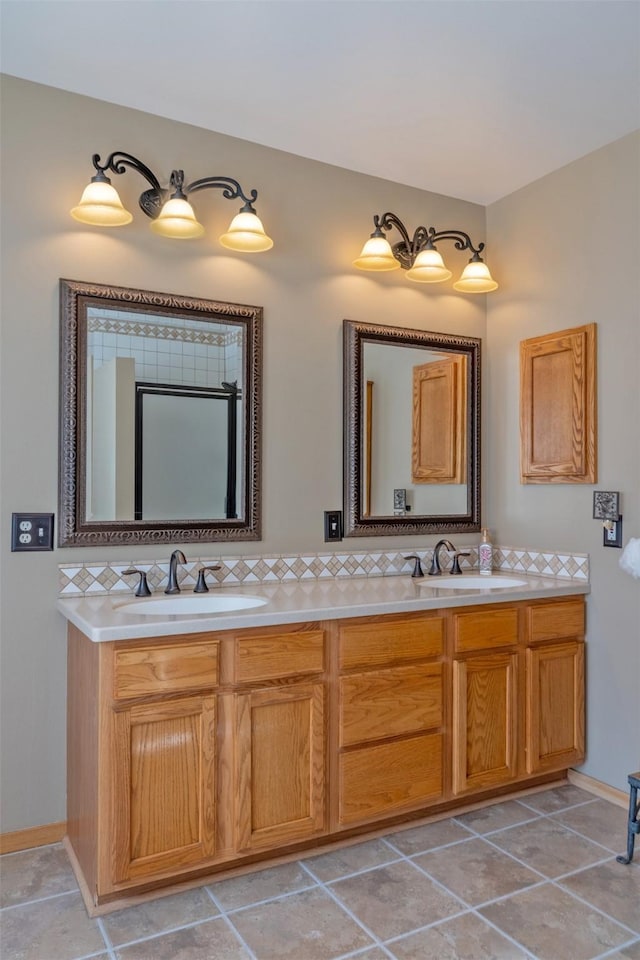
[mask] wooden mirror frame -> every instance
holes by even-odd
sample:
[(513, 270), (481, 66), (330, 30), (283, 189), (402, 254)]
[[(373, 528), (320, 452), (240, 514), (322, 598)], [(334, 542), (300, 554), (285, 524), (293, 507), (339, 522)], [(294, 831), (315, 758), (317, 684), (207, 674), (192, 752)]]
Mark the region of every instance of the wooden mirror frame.
[[(481, 340), (474, 338), (382, 325), (376, 325), (344, 320), (343, 328), (344, 462), (344, 536), (352, 537), (433, 534), (448, 532), (477, 532), (480, 528), (480, 508), (481, 500), (480, 477), (480, 362)], [(367, 469), (363, 454), (363, 433), (367, 426), (363, 422), (363, 350), (365, 342), (440, 350), (450, 353), (465, 355), (468, 359), (467, 386), (467, 512), (458, 515), (366, 516), (363, 509), (363, 471)]]
[[(262, 308), (162, 293), (60, 279), (60, 348), (58, 545), (62, 547), (103, 545), (261, 540), (261, 480)], [(87, 342), (86, 307), (97, 303), (151, 315), (160, 311), (165, 317), (173, 313), (203, 320), (230, 320), (243, 326), (246, 339), (243, 374), (244, 418), (244, 468), (246, 480), (242, 501), (242, 517), (237, 519), (211, 519), (139, 521), (125, 520), (86, 521), (86, 388)]]

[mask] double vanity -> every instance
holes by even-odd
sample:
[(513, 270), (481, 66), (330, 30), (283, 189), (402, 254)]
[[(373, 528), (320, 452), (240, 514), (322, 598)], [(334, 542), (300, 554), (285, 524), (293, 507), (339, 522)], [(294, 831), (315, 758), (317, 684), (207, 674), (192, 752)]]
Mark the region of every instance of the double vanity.
[(89, 910), (107, 910), (133, 896), (295, 854), (558, 779), (584, 755), (584, 598), (587, 582), (519, 575), (487, 577), (467, 574), (418, 580), (403, 576), (287, 581), (146, 598), (114, 596), (58, 600), (58, 608), (68, 621), (68, 844)]

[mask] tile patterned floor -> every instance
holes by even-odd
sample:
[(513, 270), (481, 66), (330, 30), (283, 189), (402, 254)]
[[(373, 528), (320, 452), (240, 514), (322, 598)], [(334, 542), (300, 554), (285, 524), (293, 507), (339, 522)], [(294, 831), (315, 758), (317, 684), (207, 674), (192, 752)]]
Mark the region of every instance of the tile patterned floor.
[(339, 960), (594, 960), (640, 960), (640, 857), (627, 867), (616, 863), (614, 856), (626, 847), (626, 815), (624, 810), (570, 784), (427, 825), (411, 827), (343, 849), (214, 883), (90, 920), (87, 916), (64, 851), (59, 844), (0, 857), (0, 954), (4, 960)]

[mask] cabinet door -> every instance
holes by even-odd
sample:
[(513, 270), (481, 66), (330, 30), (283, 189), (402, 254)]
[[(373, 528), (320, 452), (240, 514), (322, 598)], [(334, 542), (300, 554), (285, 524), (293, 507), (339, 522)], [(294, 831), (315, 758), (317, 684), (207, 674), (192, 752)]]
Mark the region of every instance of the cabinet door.
[(454, 661), (453, 734), (453, 787), (455, 795), (508, 782), (516, 776), (517, 696), (517, 653), (496, 653)]
[(190, 866), (213, 857), (215, 850), (215, 696), (199, 696), (161, 703), (136, 705), (113, 712), (112, 797), (112, 818), (114, 842), (113, 878), (116, 883)]
[(526, 707), (527, 771), (533, 773), (564, 768), (582, 760), (584, 756), (584, 643), (577, 641), (569, 641), (562, 643), (541, 645), (527, 649), (527, 703)]
[(275, 846), (323, 832), (325, 825), (325, 807), (324, 794), (325, 772), (324, 687), (321, 682), (257, 690), (237, 695), (237, 849), (242, 850)]

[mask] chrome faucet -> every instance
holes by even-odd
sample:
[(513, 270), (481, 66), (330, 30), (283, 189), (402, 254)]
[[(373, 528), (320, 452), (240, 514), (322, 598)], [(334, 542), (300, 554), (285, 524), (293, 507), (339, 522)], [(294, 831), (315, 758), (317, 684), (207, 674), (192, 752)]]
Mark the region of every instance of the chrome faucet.
[(177, 578), (177, 566), (178, 562), (183, 564), (186, 563), (186, 558), (184, 554), (180, 549), (175, 549), (170, 558), (168, 584), (164, 594), (174, 594), (180, 592), (180, 587)]
[(439, 556), (441, 548), (445, 547), (449, 553), (456, 553), (456, 547), (447, 539), (440, 539), (434, 548), (432, 562), (428, 575), (431, 576), (440, 576), (442, 573)]

